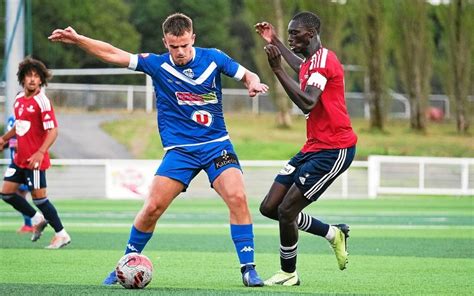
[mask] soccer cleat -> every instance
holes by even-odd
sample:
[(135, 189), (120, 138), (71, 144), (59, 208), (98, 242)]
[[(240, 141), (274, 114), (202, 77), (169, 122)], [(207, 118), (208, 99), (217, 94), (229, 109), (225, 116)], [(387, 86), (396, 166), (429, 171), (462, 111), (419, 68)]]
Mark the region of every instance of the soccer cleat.
[(71, 242), (71, 240), (70, 236), (66, 233), (65, 235), (54, 235), (54, 236), (50, 244), (44, 248), (49, 249), (58, 249), (63, 247), (67, 245)]
[(29, 233), (30, 233), (34, 232), (34, 228), (31, 226), (27, 225), (23, 225), (23, 226), (19, 228), (16, 232), (20, 234)]
[(116, 284), (118, 281), (116, 273), (116, 271), (114, 270), (104, 279), (103, 284), (103, 285), (107, 285), (107, 286)]
[(338, 264), (340, 270), (344, 270), (348, 262), (347, 241), (348, 236), (349, 238), (349, 226), (345, 224), (338, 224), (330, 226), (334, 228), (336, 234), (334, 240), (330, 242), (330, 244), (336, 256)]
[(264, 284), (270, 286), (276, 285), (291, 286), (296, 286), (300, 285), (300, 281), (296, 271), (289, 273), (288, 273), (281, 270), (274, 275), (265, 281)]
[(247, 264), (241, 268), (243, 284), (247, 287), (261, 287), (265, 284), (264, 283), (260, 278), (258, 275), (257, 271), (255, 269), (255, 265), (251, 264)]
[(48, 223), (44, 218), (45, 217), (41, 216), (39, 221), (33, 225), (34, 230), (31, 239), (32, 242), (36, 242), (41, 236), (45, 228), (47, 227)]

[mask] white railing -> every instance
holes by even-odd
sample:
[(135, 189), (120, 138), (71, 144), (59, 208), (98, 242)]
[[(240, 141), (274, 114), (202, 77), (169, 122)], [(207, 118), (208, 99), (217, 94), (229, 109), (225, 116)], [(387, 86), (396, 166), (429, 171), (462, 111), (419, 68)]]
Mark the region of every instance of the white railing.
[[(370, 156), (368, 161), (354, 161), (348, 171), (344, 172), (328, 189), (322, 197), (332, 199), (348, 199), (375, 198), (380, 195), (386, 194), (395, 195), (415, 194), (434, 195), (474, 195), (474, 158), (397, 157), (391, 156)], [(140, 199), (146, 196), (148, 187), (161, 160), (77, 159), (52, 159), (53, 166), (47, 171), (48, 195), (55, 198), (93, 198)], [(263, 160), (247, 161), (243, 160), (241, 164), (243, 168), (247, 194), (250, 198), (262, 199), (268, 191), (277, 173), (285, 165), (286, 161), (273, 161)], [(192, 198), (210, 198), (219, 196), (209, 187), (209, 182), (205, 173), (200, 173), (192, 182), (184, 196)], [(10, 163), (10, 159), (0, 159), (0, 164), (5, 168)]]
[(382, 156), (370, 156), (368, 160), (368, 191), (369, 197), (374, 198), (380, 194), (411, 194), (434, 195), (474, 195), (474, 158), (454, 158), (420, 157)]

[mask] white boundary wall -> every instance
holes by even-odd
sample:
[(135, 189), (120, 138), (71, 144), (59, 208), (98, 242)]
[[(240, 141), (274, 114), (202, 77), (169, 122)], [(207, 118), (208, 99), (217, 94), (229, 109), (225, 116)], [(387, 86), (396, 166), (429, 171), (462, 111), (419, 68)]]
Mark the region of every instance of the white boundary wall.
[[(350, 168), (335, 181), (324, 194), (323, 198), (336, 199), (351, 199), (374, 198), (382, 194), (398, 195), (411, 194), (452, 195), (459, 196), (474, 195), (474, 158), (395, 157), (387, 156), (370, 156), (368, 161), (354, 161)], [(146, 195), (155, 172), (162, 160), (73, 159), (53, 159), (51, 168), (47, 171), (48, 195), (54, 198), (99, 198), (122, 199), (143, 199)], [(260, 160), (256, 161), (241, 161), (246, 187), (247, 195), (251, 198), (263, 199), (280, 169), (285, 165), (287, 161), (275, 161)], [(181, 195), (185, 198), (214, 198), (219, 196), (210, 188), (206, 173), (201, 172), (192, 182), (187, 191)], [(10, 163), (10, 159), (0, 159), (0, 163), (4, 169)]]

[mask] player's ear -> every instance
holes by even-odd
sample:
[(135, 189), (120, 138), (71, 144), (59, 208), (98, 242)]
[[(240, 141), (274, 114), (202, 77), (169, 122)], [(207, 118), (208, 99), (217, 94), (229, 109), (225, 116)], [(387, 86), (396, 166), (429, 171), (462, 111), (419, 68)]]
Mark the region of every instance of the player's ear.
[(167, 48), (168, 50), (168, 46), (165, 38), (162, 38), (162, 41), (166, 49)]
[(308, 35), (311, 39), (312, 38), (318, 35), (317, 31), (313, 28), (309, 28), (311, 29), (308, 29)]

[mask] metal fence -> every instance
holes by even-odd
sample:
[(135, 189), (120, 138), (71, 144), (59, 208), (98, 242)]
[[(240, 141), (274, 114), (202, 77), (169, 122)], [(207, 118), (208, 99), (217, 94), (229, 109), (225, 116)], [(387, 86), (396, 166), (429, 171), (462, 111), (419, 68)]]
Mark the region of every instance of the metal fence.
[[(47, 90), (47, 94), (56, 107), (77, 108), (85, 111), (108, 110), (145, 110), (151, 112), (155, 108), (153, 96), (147, 97), (147, 87), (142, 85), (91, 84), (49, 83)], [(251, 112), (255, 114), (276, 112), (276, 108), (270, 94), (263, 94), (254, 98), (250, 98), (246, 89), (223, 89), (224, 100), (223, 101), (224, 112)], [(346, 101), (348, 110), (352, 118), (370, 118), (368, 102), (364, 93), (352, 92), (346, 92)], [(410, 115), (410, 105), (408, 99), (402, 94), (391, 92), (390, 97), (389, 117), (394, 118), (402, 118), (407, 119)], [(438, 108), (444, 112), (446, 118), (449, 118), (451, 110), (449, 99), (446, 95), (430, 95), (429, 100), (430, 106)], [(302, 114), (295, 104), (292, 110), (293, 114)], [(0, 84), (0, 103), (4, 102), (2, 86)]]
[[(397, 157), (383, 156), (371, 156), (368, 161), (354, 161), (350, 168), (335, 181), (323, 195), (323, 198), (334, 199), (358, 199), (373, 198), (386, 194), (395, 195), (416, 194), (465, 196), (474, 196), (474, 159), (470, 158)], [(141, 199), (145, 197), (148, 191), (148, 187), (161, 160), (117, 160), (97, 159), (93, 160), (77, 159), (54, 159), (52, 168), (47, 171), (48, 189), (48, 195), (55, 198), (96, 198)], [(285, 165), (286, 161), (241, 161), (248, 198), (262, 199), (268, 191), (277, 173)], [(206, 174), (201, 172), (192, 182), (183, 198), (217, 198), (218, 196), (210, 187)], [(11, 160), (1, 159), (0, 164), (4, 170)]]

